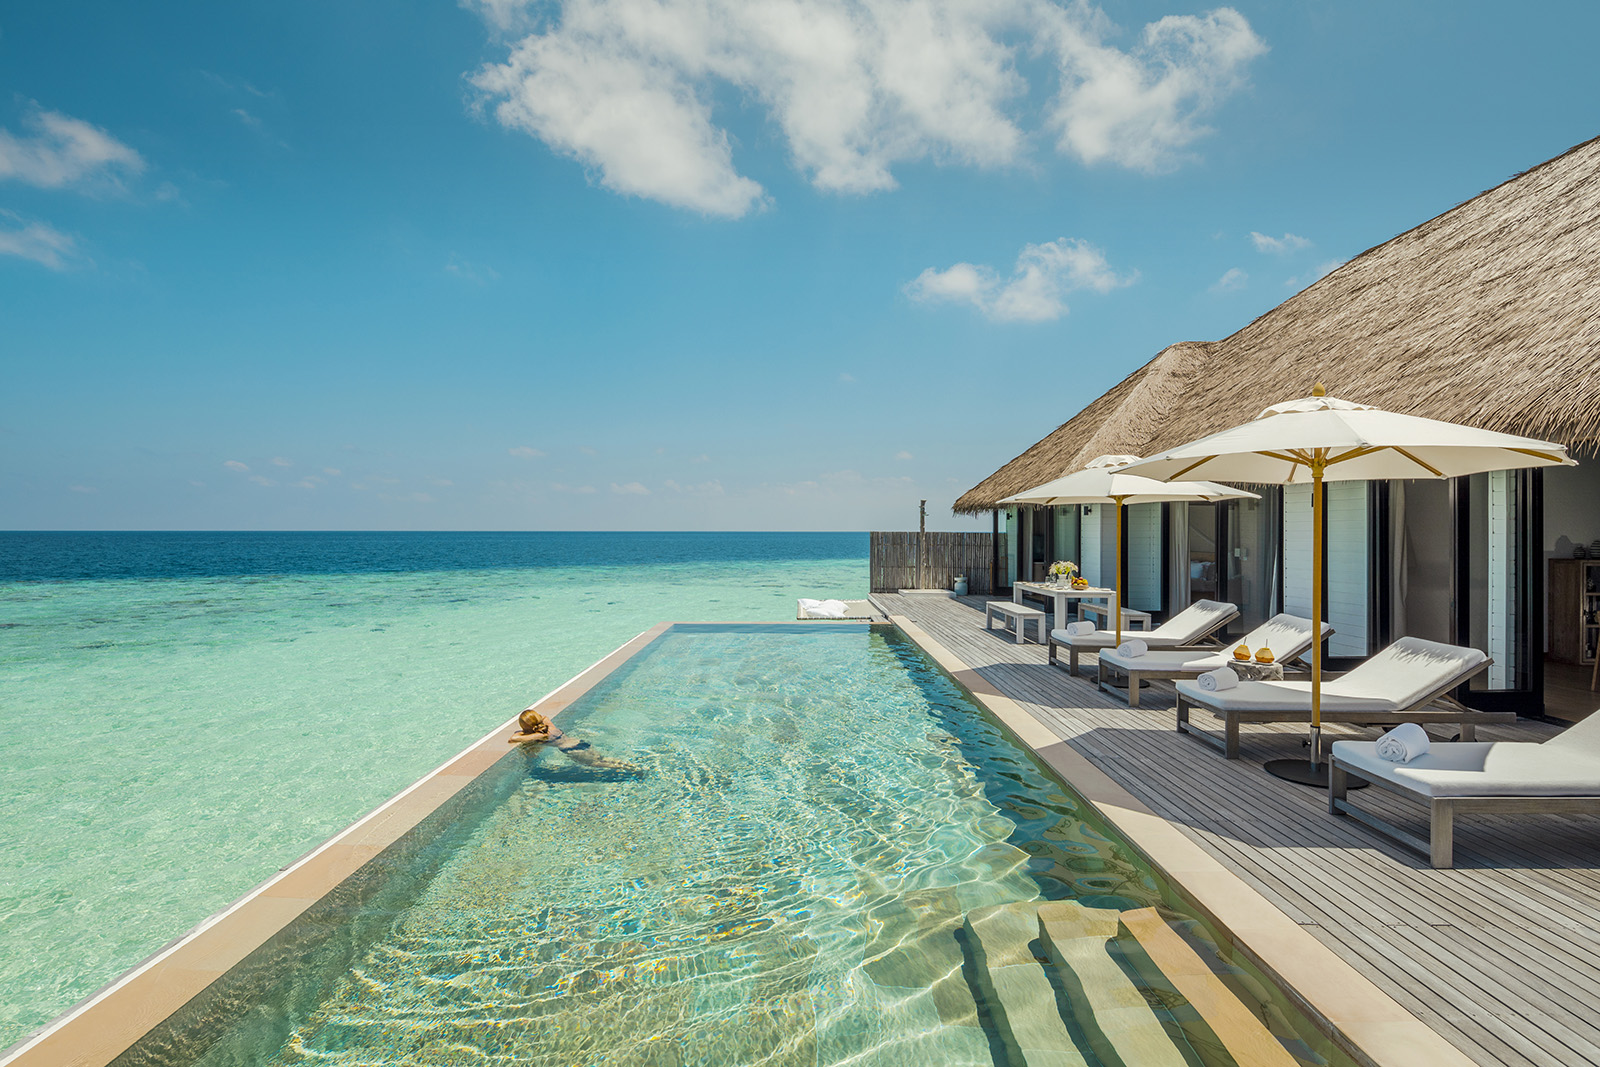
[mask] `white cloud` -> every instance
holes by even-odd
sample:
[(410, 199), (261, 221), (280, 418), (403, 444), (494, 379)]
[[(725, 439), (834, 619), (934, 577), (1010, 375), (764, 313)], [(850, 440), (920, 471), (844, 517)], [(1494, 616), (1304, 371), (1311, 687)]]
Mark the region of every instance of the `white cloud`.
[(338, 468), (326, 467), (323, 469), (323, 473), (330, 476), (336, 477), (341, 475), (342, 471)]
[(908, 461), (914, 459), (914, 455), (908, 451), (904, 450), (897, 452), (894, 458), (900, 461)]
[(635, 481), (624, 484), (611, 483), (610, 488), (612, 493), (626, 495), (650, 495), (650, 490), (640, 482)]
[(1170, 16), (1147, 26), (1131, 52), (1107, 43), (1113, 29), (1100, 11), (1082, 0), (1064, 5), (1048, 0), (559, 0), (547, 6), (527, 0), (466, 0), (498, 34), (520, 35), (504, 62), (487, 64), (470, 77), (497, 121), (581, 162), (605, 188), (713, 216), (738, 218), (767, 203), (766, 190), (734, 165), (735, 142), (713, 113), (729, 91), (762, 109), (787, 146), (791, 161), (818, 189), (855, 195), (895, 188), (894, 166), (921, 159), (989, 167), (1016, 164), (1027, 152), (1028, 136), (1019, 123), (1031, 89), (1017, 67), (1017, 56), (1049, 52), (1061, 79), (1048, 118), (1064, 154), (1148, 170), (1168, 169), (1206, 129), (1197, 121), (1243, 82), (1244, 66), (1265, 48), (1241, 15), (1226, 7), (1202, 16)]
[(1312, 242), (1307, 238), (1287, 232), (1281, 237), (1276, 238), (1252, 230), (1250, 238), (1256, 250), (1264, 253), (1281, 254), (1309, 248)]
[(1101, 293), (1136, 282), (1138, 274), (1119, 275), (1111, 270), (1102, 251), (1085, 241), (1063, 238), (1054, 241), (1023, 247), (1011, 277), (1003, 280), (993, 268), (960, 262), (942, 271), (930, 267), (904, 287), (908, 297), (921, 302), (949, 302), (970, 304), (995, 321), (1052, 321), (1068, 313), (1064, 298), (1068, 292), (1086, 289)]
[(282, 468), (286, 468), (292, 466), (292, 462), (283, 457), (274, 457), (270, 462), (275, 466)]
[(598, 455), (598, 451), (590, 446), (579, 446), (578, 451), (584, 455), (589, 456), (594, 456)]
[(301, 488), (311, 490), (317, 489), (321, 485), (321, 480), (309, 476), (298, 481), (291, 483), (291, 487)]
[(711, 458), (708, 454), (703, 453), (691, 458), (690, 462), (698, 464), (709, 462)]
[(1345, 260), (1333, 259), (1320, 264), (1307, 273), (1287, 279), (1285, 283), (1286, 287), (1298, 289), (1307, 287), (1343, 265)]
[(23, 126), (31, 132), (20, 136), (0, 127), (0, 179), (9, 178), (43, 188), (119, 186), (122, 175), (137, 175), (145, 169), (145, 162), (135, 150), (117, 140), (104, 130), (78, 119), (34, 105), (23, 119)]
[(94, 494), (99, 492), (98, 487), (89, 486), (78, 484), (73, 484), (68, 487), (71, 492), (83, 494)]
[(1049, 121), (1059, 132), (1058, 148), (1089, 164), (1108, 162), (1143, 171), (1168, 171), (1186, 159), (1185, 148), (1211, 130), (1198, 120), (1244, 84), (1246, 64), (1267, 50), (1240, 13), (1224, 6), (1201, 16), (1167, 16), (1144, 27), (1139, 44), (1126, 52), (1104, 42), (1112, 27), (1099, 11), (1081, 3), (1064, 8), (1046, 4), (1055, 54), (1060, 66), (1061, 87)]
[(857, 380), (853, 375), (847, 372), (841, 372), (838, 377), (838, 379), (841, 383), (848, 384), (854, 384)]
[(29, 222), (8, 211), (0, 210), (0, 255), (11, 255), (38, 263), (53, 270), (65, 270), (76, 256), (76, 242), (73, 238), (42, 222)]
[(519, 446), (508, 449), (508, 454), (517, 457), (531, 459), (544, 458), (546, 453), (530, 446)]
[(248, 480), (263, 487), (275, 487), (278, 483), (274, 480), (265, 477), (261, 475), (251, 475)]
[(1221, 293), (1239, 291), (1246, 287), (1248, 280), (1248, 274), (1240, 268), (1235, 267), (1229, 269), (1214, 283), (1208, 288), (1211, 293)]
[(590, 485), (585, 485), (574, 487), (559, 483), (551, 483), (550, 487), (554, 492), (569, 493), (573, 493), (581, 495), (591, 495), (597, 493), (596, 488)]
[(222, 465), (227, 469), (239, 472), (248, 472), (251, 468), (247, 465), (239, 461), (234, 460), (225, 461)]

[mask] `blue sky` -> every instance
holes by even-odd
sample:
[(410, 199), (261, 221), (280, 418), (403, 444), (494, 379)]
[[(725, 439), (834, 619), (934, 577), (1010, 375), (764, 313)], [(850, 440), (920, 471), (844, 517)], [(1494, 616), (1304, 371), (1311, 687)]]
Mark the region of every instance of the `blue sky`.
[(1171, 342), (1224, 337), (1346, 258), (1598, 133), (1600, 5), (1359, 2), (1071, 5), (1041, 0), (622, 0), (134, 5), (61, 1), (0, 9), (0, 528), (208, 529), (907, 529), (925, 496), (933, 526), (964, 529), (949, 502)]

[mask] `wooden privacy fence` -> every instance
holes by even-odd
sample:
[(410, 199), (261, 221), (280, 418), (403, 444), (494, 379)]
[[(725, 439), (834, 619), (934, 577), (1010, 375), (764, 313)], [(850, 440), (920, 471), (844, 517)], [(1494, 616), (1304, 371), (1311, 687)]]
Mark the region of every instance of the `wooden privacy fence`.
[(969, 593), (986, 595), (993, 592), (994, 537), (989, 533), (949, 532), (874, 532), (870, 533), (870, 579), (872, 592), (889, 592), (915, 588), (952, 589), (956, 575), (967, 576)]

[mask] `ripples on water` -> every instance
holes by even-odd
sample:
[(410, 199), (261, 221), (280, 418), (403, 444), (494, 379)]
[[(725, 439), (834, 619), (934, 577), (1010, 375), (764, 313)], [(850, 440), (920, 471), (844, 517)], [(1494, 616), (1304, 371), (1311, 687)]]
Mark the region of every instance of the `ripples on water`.
[(293, 977), (253, 993), (248, 1010), (200, 1061), (209, 1064), (371, 1063), (686, 1064), (994, 1063), (993, 1046), (963, 972), (962, 921), (966, 911), (993, 903), (1072, 897), (1094, 906), (1125, 908), (1157, 904), (1156, 889), (1130, 858), (1077, 818), (1075, 802), (902, 639), (858, 626), (796, 632), (674, 630), (562, 716), (562, 726), (603, 753), (640, 765), (643, 775), (594, 776), (548, 748), (506, 760), (490, 798), (454, 824), (458, 840), (414, 873), (397, 872), (364, 906), (333, 924), (366, 937), (338, 936)]
[(15, 1041), (260, 882), (628, 638), (664, 619), (789, 619), (799, 595), (863, 595), (867, 584), (866, 535), (384, 534), (22, 534), (0, 533), (0, 853), (0, 1048)]

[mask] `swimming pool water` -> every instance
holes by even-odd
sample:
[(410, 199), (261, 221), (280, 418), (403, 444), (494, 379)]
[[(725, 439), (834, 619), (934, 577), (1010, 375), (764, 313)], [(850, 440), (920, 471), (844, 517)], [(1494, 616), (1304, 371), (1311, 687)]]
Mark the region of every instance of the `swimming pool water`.
[(1161, 904), (1160, 888), (1130, 855), (1096, 830), (1093, 816), (895, 630), (826, 624), (812, 627), (673, 627), (557, 718), (595, 752), (638, 769), (587, 768), (547, 746), (515, 751), (481, 779), (481, 794), (369, 892), (353, 893), (318, 920), (330, 935), (206, 1012), (204, 1040), (161, 1038), (127, 1062), (223, 1065), (325, 1063), (707, 1064), (1003, 1064), (992, 1022), (974, 996), (960, 928), (965, 913), (989, 903), (1068, 898), (1115, 909)]

